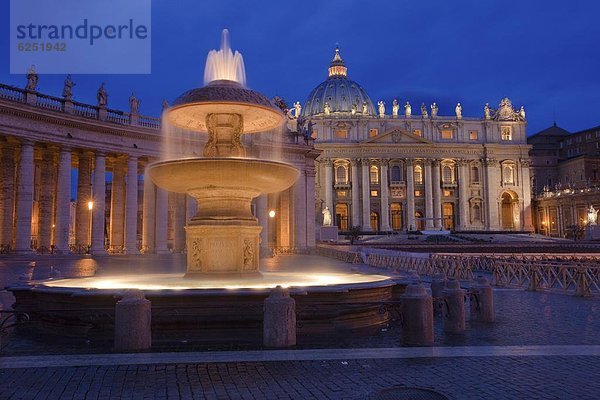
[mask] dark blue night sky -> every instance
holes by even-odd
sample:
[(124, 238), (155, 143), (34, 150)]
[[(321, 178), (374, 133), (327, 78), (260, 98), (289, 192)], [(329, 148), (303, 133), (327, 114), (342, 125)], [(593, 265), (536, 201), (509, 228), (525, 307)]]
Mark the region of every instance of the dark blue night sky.
[[(529, 135), (556, 122), (570, 132), (600, 125), (600, 1), (570, 1), (400, 1), (242, 1), (154, 0), (152, 11), (152, 75), (74, 75), (76, 100), (94, 103), (98, 86), (104, 80), (109, 94), (109, 107), (128, 109), (128, 97), (133, 90), (141, 100), (141, 114), (159, 115), (162, 99), (172, 100), (185, 90), (202, 84), (205, 58), (208, 50), (219, 47), (221, 28), (230, 28), (232, 46), (244, 55), (249, 86), (270, 96), (280, 95), (290, 103), (297, 100), (304, 102), (311, 89), (325, 79), (328, 65), (337, 42), (349, 69), (349, 77), (363, 85), (375, 102), (383, 98), (390, 105), (393, 98), (418, 106), (422, 102), (440, 104), (440, 114), (451, 115), (458, 100), (462, 103), (464, 116), (481, 116), (486, 101), (495, 107), (503, 96), (509, 96), (516, 107), (526, 105)], [(8, 20), (8, 1), (2, 0), (0, 7), (0, 23), (4, 31), (0, 39), (2, 62), (0, 66), (0, 82), (23, 87), (26, 80), (24, 75), (9, 75)], [(60, 96), (64, 79), (62, 75), (41, 75), (40, 91)]]

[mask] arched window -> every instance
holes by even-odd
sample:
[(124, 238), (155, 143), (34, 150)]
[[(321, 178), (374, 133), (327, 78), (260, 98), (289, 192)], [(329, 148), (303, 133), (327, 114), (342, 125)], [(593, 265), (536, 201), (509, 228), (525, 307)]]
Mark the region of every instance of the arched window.
[(504, 184), (514, 184), (515, 181), (514, 176), (514, 167), (513, 165), (505, 164), (502, 169), (503, 181)]
[(423, 182), (423, 179), (422, 168), (420, 165), (416, 165), (414, 168), (414, 179), (415, 183), (420, 184), (424, 183)]
[(402, 181), (401, 170), (399, 166), (395, 165), (396, 166), (392, 166), (391, 171), (391, 178), (392, 182), (398, 182)]
[(336, 167), (336, 183), (339, 184), (344, 184), (348, 183), (347, 169), (345, 165), (340, 165)]
[(379, 182), (379, 171), (378, 167), (373, 165), (373, 166), (370, 167), (370, 183), (373, 184), (378, 184)]
[(448, 165), (444, 165), (442, 168), (442, 179), (443, 183), (448, 184), (454, 183), (453, 182), (453, 178), (452, 167)]
[(472, 221), (475, 222), (481, 222), (482, 219), (481, 206), (477, 203), (472, 206)]
[(480, 183), (479, 171), (479, 167), (477, 166), (472, 166), (471, 169), (471, 183), (476, 184)]

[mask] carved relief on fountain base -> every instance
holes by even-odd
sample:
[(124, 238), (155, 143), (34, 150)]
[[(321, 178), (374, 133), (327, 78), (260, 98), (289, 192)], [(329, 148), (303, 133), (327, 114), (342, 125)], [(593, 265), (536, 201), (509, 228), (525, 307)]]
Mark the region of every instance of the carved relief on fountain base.
[(259, 246), (261, 226), (230, 225), (226, 226), (204, 225), (190, 225), (186, 227), (187, 245), (187, 270), (186, 277), (194, 277), (205, 274), (243, 274), (258, 273), (259, 265)]

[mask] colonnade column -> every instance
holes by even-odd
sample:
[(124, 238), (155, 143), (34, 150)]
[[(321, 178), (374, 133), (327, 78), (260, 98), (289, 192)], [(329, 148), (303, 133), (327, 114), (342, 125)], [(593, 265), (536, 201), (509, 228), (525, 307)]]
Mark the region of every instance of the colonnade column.
[(129, 156), (127, 162), (127, 174), (125, 179), (126, 189), (126, 195), (125, 202), (126, 206), (125, 213), (125, 247), (124, 249), (127, 254), (135, 254), (139, 253), (137, 241), (138, 207), (138, 161), (136, 156)]
[(433, 201), (432, 175), (432, 164), (431, 160), (424, 160), (425, 186), (425, 230), (431, 230), (434, 228), (433, 219), (434, 218), (433, 211), (434, 206)]
[[(332, 163), (330, 159), (323, 160), (323, 165), (325, 169), (325, 206), (328, 208), (332, 215), (336, 214), (335, 213), (333, 205), (333, 175), (332, 177), (333, 171), (333, 167)], [(335, 218), (333, 218), (333, 222), (335, 225)]]
[(76, 210), (76, 223), (75, 237), (76, 245), (81, 249), (87, 248), (90, 243), (90, 211), (88, 207), (88, 204), (91, 199), (91, 158), (93, 154), (89, 151), (83, 151), (79, 155), (77, 195)]
[(26, 253), (31, 252), (31, 229), (34, 185), (34, 150), (33, 143), (28, 141), (22, 141), (18, 171), (16, 214), (15, 251), (19, 253)]
[(174, 239), (173, 248), (174, 252), (180, 253), (183, 252), (186, 246), (185, 232), (186, 214), (185, 194), (177, 193), (173, 193), (175, 205), (174, 220), (173, 228), (174, 232)]
[(406, 163), (407, 168), (406, 175), (406, 181), (407, 217), (407, 230), (411, 231), (416, 229), (415, 216), (414, 181), (414, 164), (413, 160), (407, 160)]
[(440, 181), (440, 161), (434, 159), (432, 169), (432, 183), (433, 207), (434, 227), (438, 229), (443, 227), (442, 214), (441, 212), (442, 208), (441, 192)]
[(14, 218), (14, 210), (15, 170), (15, 152), (16, 148), (12, 145), (8, 143), (3, 143), (0, 157), (0, 205), (1, 209), (0, 216), (0, 245), (7, 245), (12, 247)]
[(388, 168), (389, 160), (383, 159), (381, 162), (381, 178), (380, 182), (381, 192), (381, 231), (391, 231), (390, 223), (389, 200), (389, 191)]
[(530, 169), (530, 160), (521, 160), (521, 187), (523, 188), (522, 192), (523, 206), (523, 214), (522, 218), (523, 224), (522, 226), (524, 230), (529, 231), (534, 231), (531, 201)]
[(351, 195), (352, 203), (351, 207), (352, 219), (352, 227), (360, 227), (361, 225), (360, 191), (359, 184), (360, 179), (359, 170), (359, 159), (351, 159)]
[(313, 229), (307, 229), (306, 243), (308, 248), (314, 248), (316, 245), (316, 241), (314, 225), (316, 218), (316, 212), (314, 202), (315, 184), (315, 180), (316, 172), (314, 166), (314, 162), (310, 159), (312, 165), (306, 165), (306, 181), (307, 201), (306, 220), (309, 227), (313, 227)]
[(294, 185), (293, 187), (294, 201), (293, 199), (294, 208), (295, 243), (294, 244), (297, 249), (303, 250), (307, 248), (307, 209), (309, 206), (307, 200), (306, 179), (306, 175), (305, 171), (301, 171), (301, 175)]
[(155, 252), (155, 241), (156, 237), (155, 233), (156, 221), (156, 187), (147, 174), (145, 174), (144, 179), (143, 206), (142, 241), (142, 248), (144, 252), (151, 253)]
[(363, 202), (362, 207), (362, 231), (372, 231), (370, 223), (370, 163), (369, 159), (361, 159), (362, 177), (362, 198)]
[(485, 207), (487, 211), (486, 220), (486, 230), (500, 230), (499, 221), (499, 208), (497, 194), (497, 188), (500, 183), (500, 174), (498, 161), (494, 159), (485, 159), (485, 199), (487, 207)]
[(125, 223), (124, 219), (125, 215), (125, 161), (123, 157), (119, 156), (115, 161), (112, 171), (111, 200), (110, 219), (110, 231), (109, 235), (110, 247), (110, 251), (119, 253), (122, 252), (125, 244), (124, 239), (124, 235)]
[(54, 219), (54, 204), (55, 182), (56, 175), (55, 170), (55, 149), (51, 148), (45, 148), (42, 153), (41, 176), (40, 182), (39, 205), (39, 218), (38, 222), (39, 230), (39, 247), (49, 250), (52, 243), (52, 227)]
[(93, 198), (92, 223), (92, 237), (91, 250), (92, 254), (106, 254), (105, 243), (105, 210), (106, 188), (106, 155), (101, 152), (96, 152), (95, 156), (93, 184)]
[(461, 160), (458, 162), (459, 182), (459, 215), (460, 223), (459, 225), (461, 230), (467, 230), (470, 224), (469, 221), (469, 192), (468, 171), (468, 167), (469, 163), (465, 160)]
[(168, 191), (157, 187), (156, 192), (156, 249), (156, 254), (165, 254), (169, 252), (167, 244), (168, 234)]

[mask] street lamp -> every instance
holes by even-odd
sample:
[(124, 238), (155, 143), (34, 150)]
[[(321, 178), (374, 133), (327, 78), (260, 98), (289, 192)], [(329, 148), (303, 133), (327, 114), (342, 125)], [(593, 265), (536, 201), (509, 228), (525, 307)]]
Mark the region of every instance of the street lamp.
[(274, 218), (276, 214), (275, 210), (270, 210), (268, 215), (269, 215), (270, 218)]

